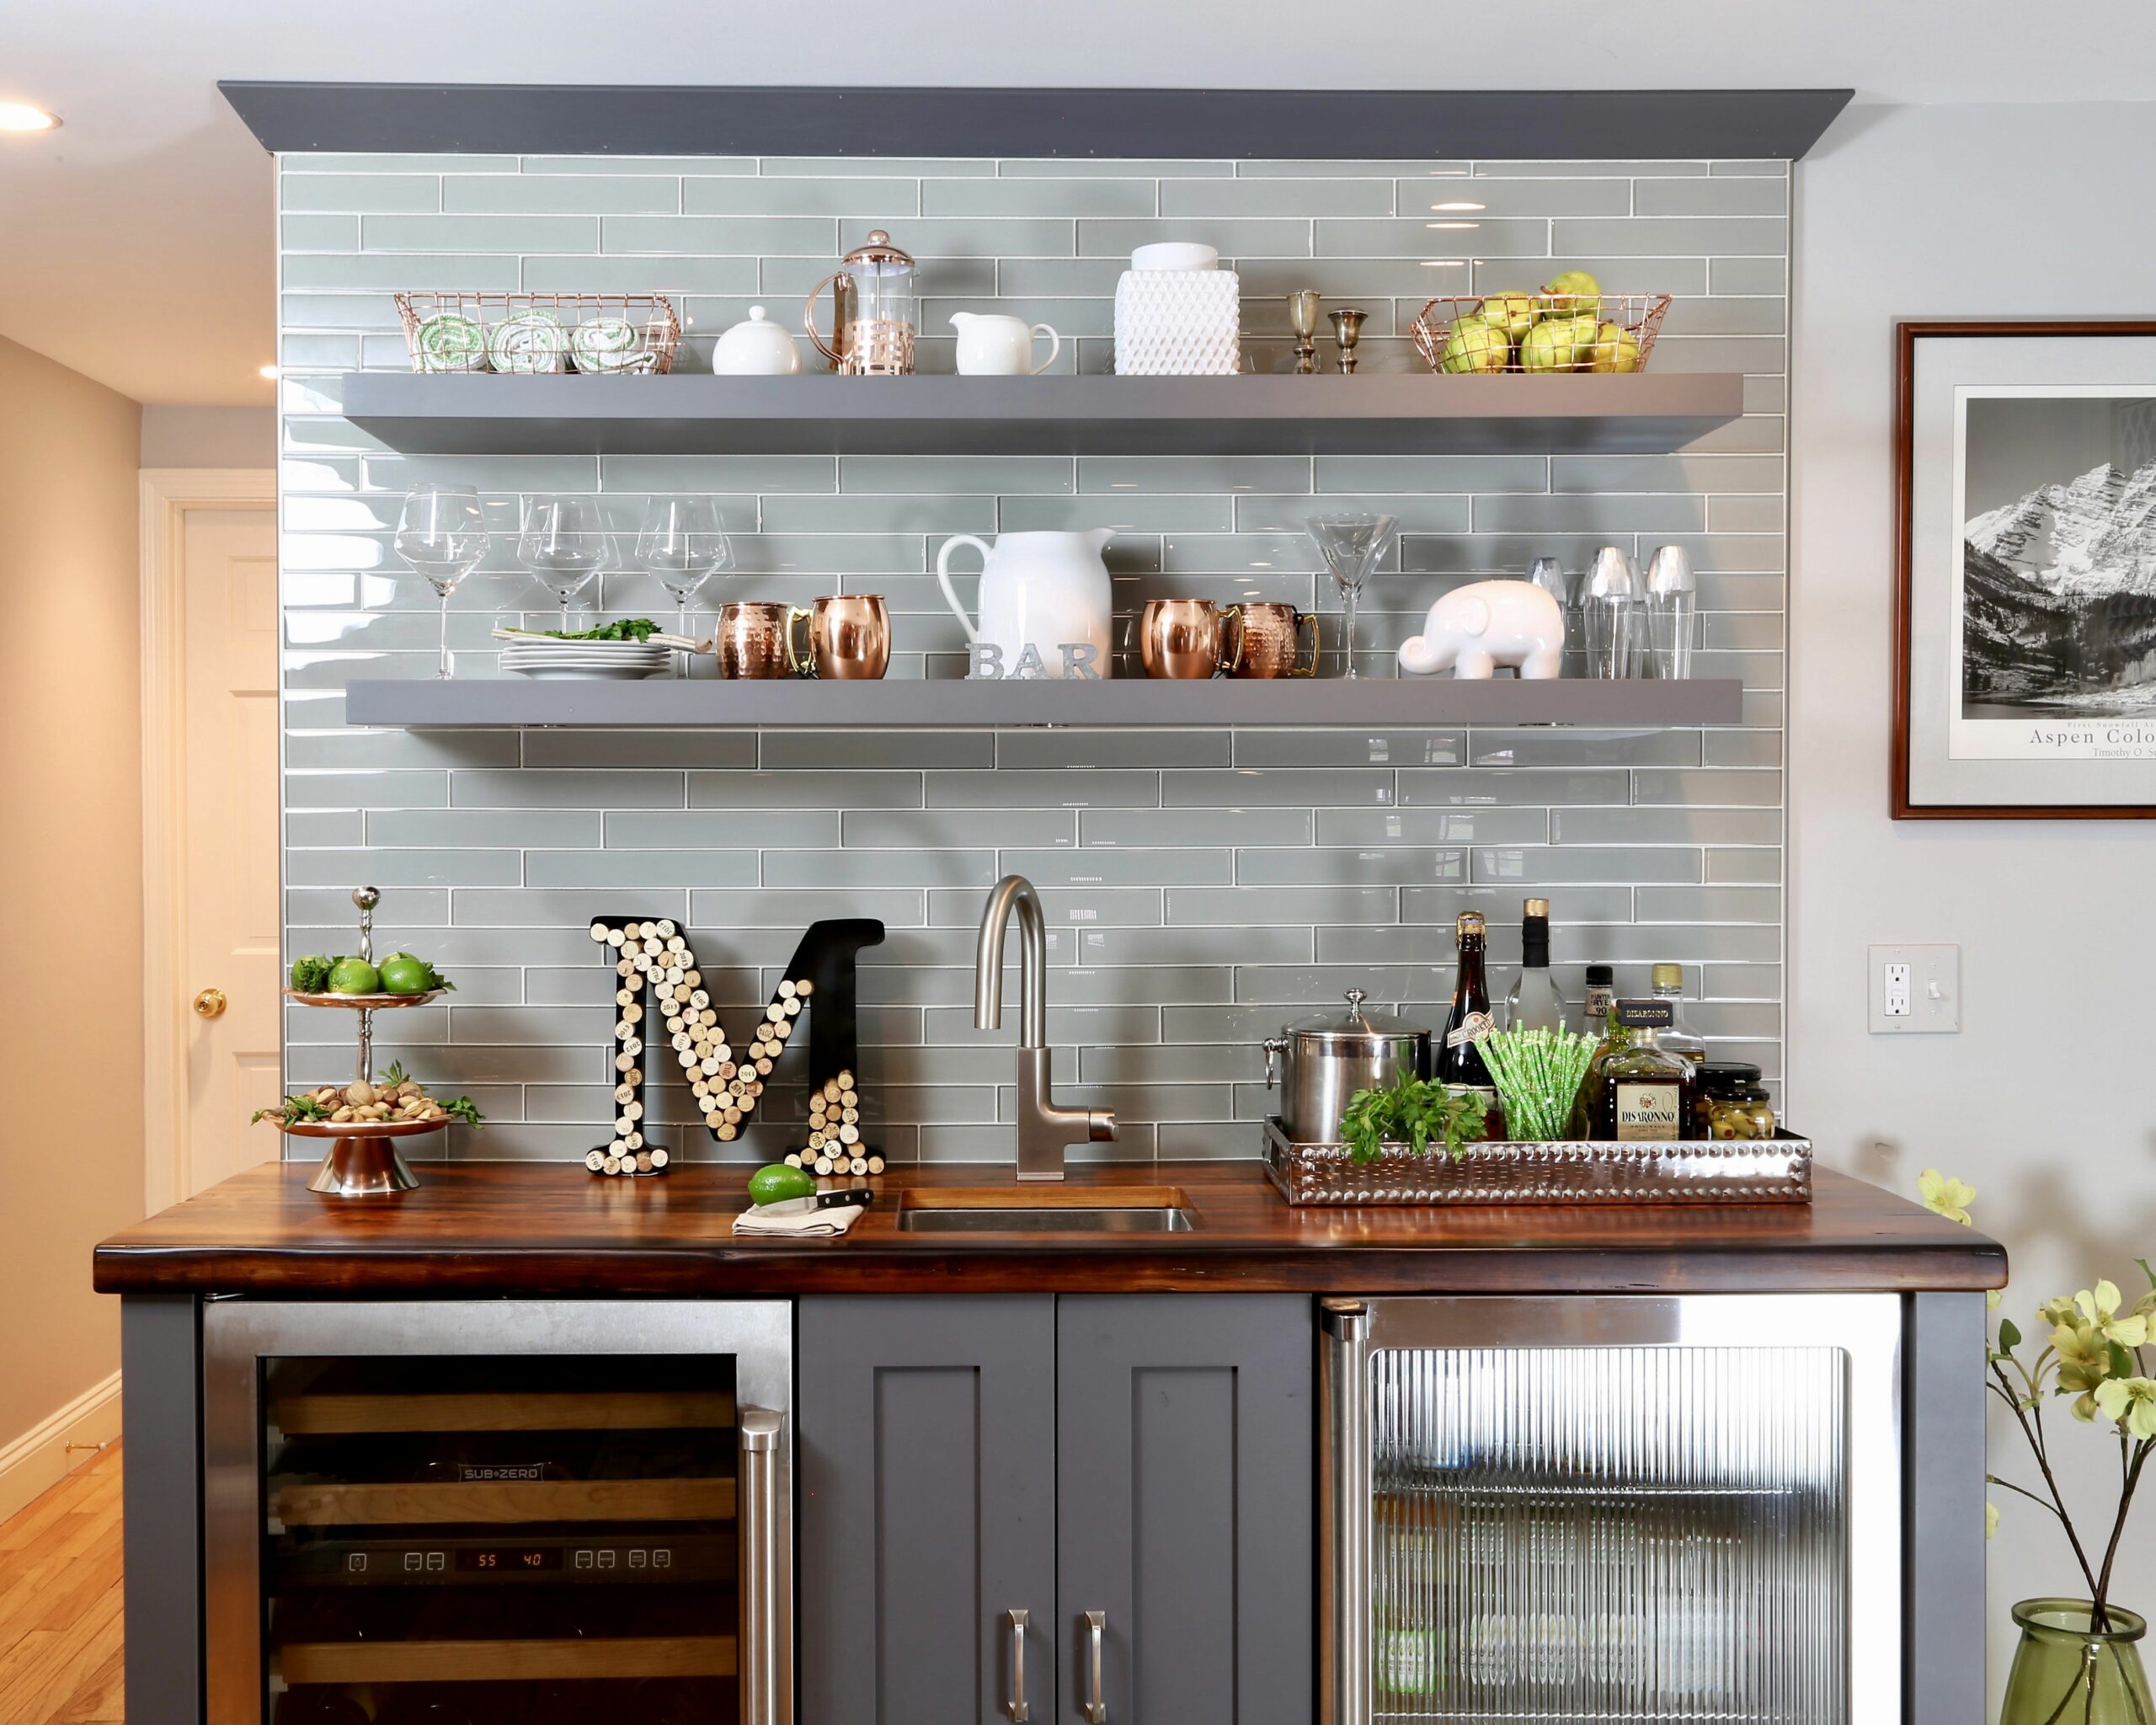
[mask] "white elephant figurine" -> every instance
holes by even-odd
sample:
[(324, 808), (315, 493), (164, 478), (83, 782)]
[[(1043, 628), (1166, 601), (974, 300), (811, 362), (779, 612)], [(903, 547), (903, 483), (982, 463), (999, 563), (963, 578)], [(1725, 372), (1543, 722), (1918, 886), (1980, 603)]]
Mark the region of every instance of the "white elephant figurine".
[(1494, 579), (1471, 584), (1444, 594), (1431, 606), (1422, 633), (1403, 641), (1397, 652), (1401, 672), (1421, 675), (1451, 669), (1456, 680), (1489, 680), (1497, 665), (1514, 666), (1522, 679), (1546, 680), (1561, 676), (1565, 633), (1562, 611), (1556, 599), (1544, 588), (1521, 579)]

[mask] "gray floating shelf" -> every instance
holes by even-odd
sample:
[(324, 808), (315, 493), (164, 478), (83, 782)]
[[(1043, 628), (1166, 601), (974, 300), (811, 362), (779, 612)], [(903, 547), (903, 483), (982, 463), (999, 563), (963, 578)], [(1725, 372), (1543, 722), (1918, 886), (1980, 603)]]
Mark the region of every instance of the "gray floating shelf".
[(819, 682), (662, 679), (637, 682), (508, 679), (462, 681), (355, 680), (346, 686), (345, 718), (351, 724), (412, 729), (992, 728), (1050, 724), (1096, 727), (1389, 727), (1470, 724), (1664, 727), (1732, 724), (1741, 717), (1742, 685), (1737, 679), (1662, 681), (1356, 679), (974, 682), (955, 680)]
[(1656, 452), (1674, 450), (1742, 414), (1742, 377), (1732, 373), (1458, 377), (1404, 374), (1123, 378), (1108, 376), (838, 377), (499, 376), (372, 371), (344, 375), (344, 416), (397, 451), (418, 454), (917, 453), (1164, 455), (1482, 452), (1508, 451)]

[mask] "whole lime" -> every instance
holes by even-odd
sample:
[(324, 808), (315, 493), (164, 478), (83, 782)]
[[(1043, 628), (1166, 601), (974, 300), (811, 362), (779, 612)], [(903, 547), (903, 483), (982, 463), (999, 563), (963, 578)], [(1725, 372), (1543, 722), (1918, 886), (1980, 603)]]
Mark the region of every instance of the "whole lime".
[(381, 973), (374, 964), (359, 957), (341, 958), (332, 969), (328, 979), (328, 989), (330, 993), (342, 995), (371, 995), (381, 991), (382, 980)]
[(1449, 328), (1439, 360), (1439, 371), (1450, 374), (1497, 371), (1503, 370), (1511, 360), (1512, 344), (1505, 330), (1473, 314), (1456, 319)]
[(425, 992), (435, 984), (433, 968), (428, 962), (401, 951), (386, 959), (379, 967), (380, 991), (392, 995), (414, 995)]
[(760, 1206), (812, 1195), (815, 1190), (814, 1180), (805, 1171), (782, 1162), (762, 1167), (749, 1178), (748, 1192), (752, 1204)]
[(1484, 296), (1478, 315), (1486, 322), (1506, 332), (1512, 341), (1520, 339), (1535, 322), (1535, 297), (1524, 291), (1501, 291)]

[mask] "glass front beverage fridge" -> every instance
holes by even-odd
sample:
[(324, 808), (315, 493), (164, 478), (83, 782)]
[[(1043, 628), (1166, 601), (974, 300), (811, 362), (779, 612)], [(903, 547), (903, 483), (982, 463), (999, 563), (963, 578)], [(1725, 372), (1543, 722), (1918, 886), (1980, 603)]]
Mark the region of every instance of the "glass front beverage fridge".
[(223, 1300), (207, 1305), (204, 1318), (207, 1718), (216, 1725), (788, 1725), (792, 1713), (789, 1444), (790, 1312), (783, 1301), (283, 1303)]

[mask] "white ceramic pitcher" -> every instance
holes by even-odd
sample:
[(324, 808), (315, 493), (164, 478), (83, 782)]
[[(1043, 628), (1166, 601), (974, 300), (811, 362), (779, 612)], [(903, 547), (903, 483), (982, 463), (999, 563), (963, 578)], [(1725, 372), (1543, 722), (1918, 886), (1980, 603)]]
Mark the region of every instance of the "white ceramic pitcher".
[[(991, 543), (972, 535), (958, 535), (945, 542), (938, 553), (936, 570), (944, 595), (975, 648), (975, 672), (989, 676), (1110, 676), (1113, 596), (1110, 577), (1101, 553), (1113, 535), (1110, 530), (1008, 531)], [(985, 559), (979, 584), (978, 621), (969, 617), (953, 587), (949, 569), (952, 553), (963, 545), (975, 547)], [(997, 671), (979, 665), (982, 647), (993, 647), (999, 655)], [(1070, 650), (1091, 646), (1091, 656)]]
[[(1033, 375), (1046, 370), (1059, 354), (1060, 339), (1056, 331), (1044, 323), (1028, 325), (1024, 319), (1011, 315), (953, 312), (949, 321), (958, 332), (956, 352), (956, 368), (961, 375)], [(1035, 338), (1044, 333), (1052, 343), (1047, 357), (1037, 365), (1033, 362)]]

